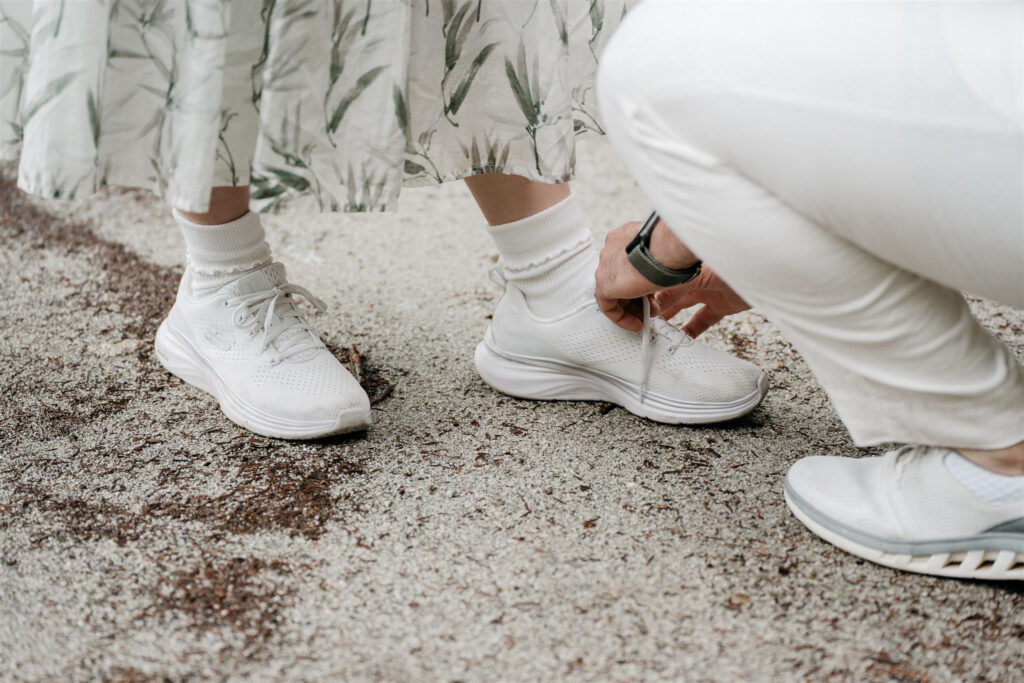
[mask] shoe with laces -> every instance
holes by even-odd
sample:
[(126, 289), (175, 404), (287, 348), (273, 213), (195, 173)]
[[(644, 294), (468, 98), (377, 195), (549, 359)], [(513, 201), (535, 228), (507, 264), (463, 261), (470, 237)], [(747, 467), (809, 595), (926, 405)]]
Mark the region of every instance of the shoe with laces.
[(979, 498), (956, 479), (943, 462), (947, 449), (917, 446), (899, 449), (878, 457), (858, 458), (815, 456), (802, 459), (791, 466), (785, 481), (785, 499), (793, 514), (815, 534), (843, 550), (873, 562), (901, 570), (941, 576), (979, 579), (1024, 580), (1024, 497), (992, 502)]
[(166, 369), (188, 383), (215, 396), (228, 419), (259, 435), (288, 439), (309, 439), (365, 429), (370, 426), (370, 404), (365, 391), (311, 330), (292, 297), (303, 296), (322, 312), (325, 305), (303, 288), (287, 283), (283, 264), (275, 263), (237, 278), (208, 299), (192, 300), (189, 270), (183, 276), (175, 304), (156, 334), (155, 353)]
[(522, 293), (512, 282), (502, 282), (506, 291), (497, 306), (483, 341), (476, 347), (475, 364), (482, 379), (497, 390), (518, 397), (543, 400), (588, 400), (612, 402), (635, 414), (663, 423), (678, 424), (710, 423), (735, 418), (752, 411), (767, 393), (767, 378), (757, 366), (701, 344), (660, 318), (646, 319), (644, 332), (637, 334), (618, 327), (599, 311), (594, 300), (564, 315), (550, 319), (537, 318), (529, 309)]

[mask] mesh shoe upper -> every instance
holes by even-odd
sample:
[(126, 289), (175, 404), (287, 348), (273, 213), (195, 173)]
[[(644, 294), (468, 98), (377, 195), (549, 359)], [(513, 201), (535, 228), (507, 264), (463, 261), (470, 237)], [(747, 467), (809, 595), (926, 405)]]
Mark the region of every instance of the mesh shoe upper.
[(207, 299), (193, 301), (188, 294), (188, 271), (184, 274), (177, 300), (169, 316), (169, 322), (192, 346), (236, 396), (255, 408), (278, 418), (312, 422), (333, 420), (343, 411), (368, 406), (368, 400), (361, 386), (331, 353), (308, 325), (292, 297), (293, 293), (300, 293), (323, 306), (302, 289), (288, 284), (283, 264), (275, 263), (237, 279)]
[(507, 283), (505, 296), (500, 300), (492, 319), (491, 329), (499, 354), (544, 359), (585, 367), (614, 376), (639, 387), (646, 380), (648, 393), (682, 401), (698, 403), (727, 403), (757, 392), (762, 372), (757, 366), (691, 339), (684, 333), (660, 319), (654, 319), (649, 332), (651, 341), (649, 370), (643, 363), (641, 334), (629, 332), (615, 325), (592, 304), (555, 319), (541, 320), (530, 312), (522, 295), (512, 284)]
[(943, 461), (945, 449), (909, 446), (878, 457), (856, 458), (817, 456), (802, 459), (792, 466), (787, 475), (787, 486), (808, 506), (814, 509), (818, 521), (827, 519), (854, 530), (884, 540), (917, 542), (976, 536), (994, 527), (1024, 516), (1024, 501), (989, 503), (974, 495), (950, 474)]

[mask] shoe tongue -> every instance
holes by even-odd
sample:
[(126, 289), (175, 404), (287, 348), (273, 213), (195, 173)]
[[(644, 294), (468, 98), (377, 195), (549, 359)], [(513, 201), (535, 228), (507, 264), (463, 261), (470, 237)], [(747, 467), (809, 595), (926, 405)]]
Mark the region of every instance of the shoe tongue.
[[(228, 291), (237, 296), (257, 292), (264, 292), (287, 282), (285, 266), (277, 261), (269, 265), (247, 274), (237, 279), (227, 287)], [(295, 326), (282, 332), (272, 343), (276, 348), (281, 348), (289, 340), (299, 336), (306, 336), (312, 334), (303, 326)], [(319, 349), (311, 349), (291, 356), (292, 360), (305, 360), (317, 354)], [(273, 324), (280, 324), (277, 310), (270, 313), (273, 317)], [(293, 302), (287, 301), (278, 305), (294, 306)]]
[(286, 282), (286, 274), (284, 264), (275, 262), (269, 265), (247, 274), (232, 282), (227, 288), (233, 295), (240, 295), (269, 290)]

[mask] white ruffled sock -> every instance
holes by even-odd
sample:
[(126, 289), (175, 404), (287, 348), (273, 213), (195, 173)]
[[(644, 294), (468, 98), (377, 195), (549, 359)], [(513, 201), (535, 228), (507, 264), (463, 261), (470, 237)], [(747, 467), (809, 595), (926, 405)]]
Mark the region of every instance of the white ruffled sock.
[(272, 258), (258, 214), (250, 212), (231, 222), (219, 225), (200, 225), (187, 220), (175, 209), (173, 216), (181, 229), (186, 243), (188, 267), (192, 277), (192, 296), (202, 299), (210, 296), (227, 284), (247, 273), (270, 264)]
[(570, 194), (566, 199), (541, 212), (520, 220), (487, 228), (500, 253), (504, 276), (523, 292), (528, 306), (538, 316), (548, 318), (569, 312), (589, 302), (593, 298), (594, 276), (599, 260), (591, 233), (584, 225), (583, 212), (574, 195)]

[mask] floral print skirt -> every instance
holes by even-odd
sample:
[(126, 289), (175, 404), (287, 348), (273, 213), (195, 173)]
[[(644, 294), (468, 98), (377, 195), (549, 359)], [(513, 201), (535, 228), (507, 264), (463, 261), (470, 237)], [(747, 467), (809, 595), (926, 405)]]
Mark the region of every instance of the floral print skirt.
[(19, 160), (18, 185), (30, 193), (53, 197), (83, 197), (108, 184), (151, 188), (180, 210), (207, 211), (211, 187), (250, 184), (255, 211), (274, 212), (376, 211), (394, 207), (402, 186), (438, 183), (479, 173), (502, 172), (550, 182), (567, 181), (573, 172), (575, 137), (603, 131), (595, 106), (594, 79), (598, 54), (625, 11), (624, 0), (0, 0), (0, 160)]

